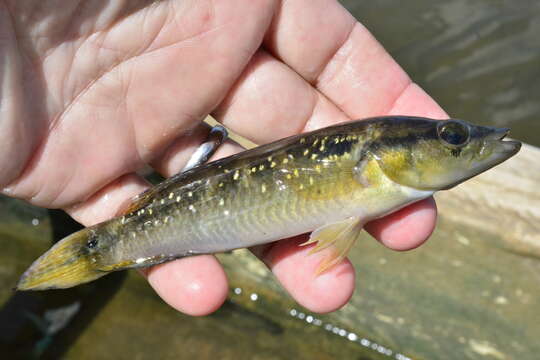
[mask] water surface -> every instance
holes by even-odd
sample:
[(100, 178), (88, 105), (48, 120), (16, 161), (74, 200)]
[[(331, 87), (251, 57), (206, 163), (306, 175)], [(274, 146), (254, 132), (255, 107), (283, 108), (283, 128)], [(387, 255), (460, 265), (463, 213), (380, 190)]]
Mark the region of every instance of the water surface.
[(406, 70), (414, 80), (436, 99), (451, 116), (481, 124), (511, 127), (513, 137), (540, 147), (540, 2), (533, 0), (507, 1), (501, 0), (407, 1), (389, 0), (367, 1), (343, 0), (343, 4), (369, 29)]

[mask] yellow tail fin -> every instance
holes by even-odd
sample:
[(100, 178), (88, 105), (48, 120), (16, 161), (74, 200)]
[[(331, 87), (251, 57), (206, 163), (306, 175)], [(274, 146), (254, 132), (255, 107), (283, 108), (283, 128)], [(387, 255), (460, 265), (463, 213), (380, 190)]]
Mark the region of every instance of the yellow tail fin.
[(93, 265), (91, 256), (89, 256), (86, 246), (88, 241), (88, 229), (83, 229), (63, 239), (56, 244), (32, 264), (29, 269), (25, 271), (16, 287), (16, 290), (42, 290), (60, 288), (68, 288), (83, 283), (91, 281), (107, 274), (107, 272), (97, 270)]

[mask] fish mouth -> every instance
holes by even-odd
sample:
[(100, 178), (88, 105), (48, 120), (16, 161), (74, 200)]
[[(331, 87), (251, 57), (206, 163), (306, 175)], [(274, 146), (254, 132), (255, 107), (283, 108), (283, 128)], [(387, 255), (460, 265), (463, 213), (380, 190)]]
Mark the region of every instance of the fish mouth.
[(510, 140), (504, 140), (510, 132), (510, 128), (491, 128), (490, 134), (486, 137), (489, 142), (495, 142), (496, 148), (496, 153), (503, 157), (503, 161), (512, 156), (516, 154), (520, 149), (522, 144), (518, 141)]
[(509, 128), (492, 128), (491, 134), (488, 135), (487, 138), (493, 140), (502, 140), (509, 134), (510, 130)]
[(449, 189), (487, 170), (505, 161), (515, 155), (521, 149), (521, 142), (512, 140), (504, 140), (511, 130), (507, 128), (484, 127), (476, 126), (476, 138), (480, 140), (482, 144), (478, 153), (472, 161), (470, 167), (462, 172), (456, 181), (452, 182), (447, 186), (441, 189)]

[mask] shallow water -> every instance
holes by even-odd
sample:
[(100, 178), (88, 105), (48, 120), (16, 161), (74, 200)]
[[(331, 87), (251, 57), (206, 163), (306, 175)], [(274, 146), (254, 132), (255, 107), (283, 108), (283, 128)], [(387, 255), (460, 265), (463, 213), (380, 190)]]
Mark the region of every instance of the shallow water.
[(540, 2), (533, 0), (510, 1), (500, 0), (409, 1), (389, 0), (368, 1), (342, 0), (343, 4), (364, 24), (408, 72), (414, 80), (436, 99), (451, 116), (482, 124), (512, 127), (511, 136), (540, 147)]

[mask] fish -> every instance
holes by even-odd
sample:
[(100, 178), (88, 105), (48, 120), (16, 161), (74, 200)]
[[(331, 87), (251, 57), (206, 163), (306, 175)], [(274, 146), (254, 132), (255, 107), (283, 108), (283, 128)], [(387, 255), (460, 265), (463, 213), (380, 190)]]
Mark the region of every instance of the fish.
[(183, 257), (224, 252), (268, 243), (312, 231), (309, 240), (302, 245), (315, 244), (309, 253), (331, 249), (316, 271), (323, 272), (340, 262), (352, 247), (367, 222), (382, 217), (430, 196), (436, 191), (449, 189), (497, 165), (516, 154), (522, 145), (518, 141), (504, 140), (510, 129), (475, 125), (458, 119), (437, 120), (407, 116), (384, 116), (344, 123), (286, 138), (181, 172), (137, 196), (121, 215), (71, 234), (54, 245), (31, 265), (17, 284), (17, 290), (37, 290), (67, 288), (94, 280), (114, 271), (151, 266)]

